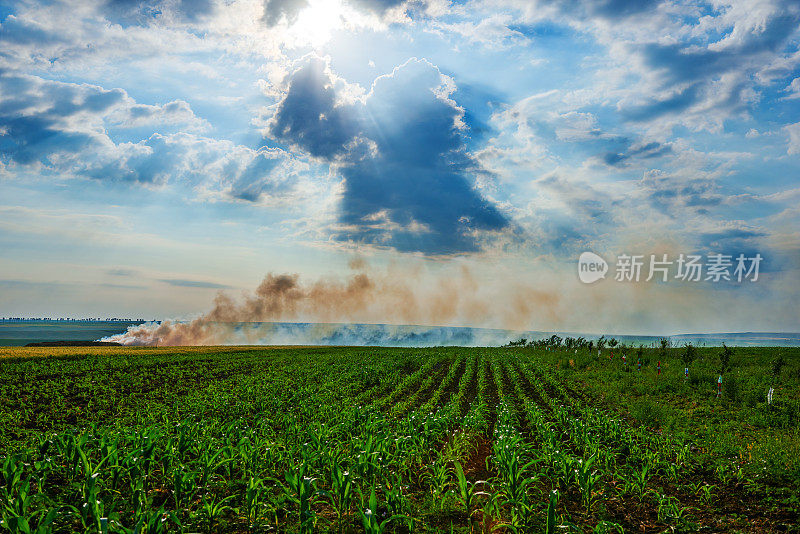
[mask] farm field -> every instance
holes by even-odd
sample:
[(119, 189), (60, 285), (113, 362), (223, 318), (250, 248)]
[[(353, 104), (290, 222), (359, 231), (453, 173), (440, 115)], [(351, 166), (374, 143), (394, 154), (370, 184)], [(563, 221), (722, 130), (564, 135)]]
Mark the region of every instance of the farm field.
[(723, 356), (722, 348), (698, 348), (687, 357), (685, 348), (594, 348), (534, 347), (405, 349), (364, 347), (42, 348), (0, 348), (0, 531), (23, 532), (617, 532), (798, 532), (800, 521), (800, 348), (737, 348)]

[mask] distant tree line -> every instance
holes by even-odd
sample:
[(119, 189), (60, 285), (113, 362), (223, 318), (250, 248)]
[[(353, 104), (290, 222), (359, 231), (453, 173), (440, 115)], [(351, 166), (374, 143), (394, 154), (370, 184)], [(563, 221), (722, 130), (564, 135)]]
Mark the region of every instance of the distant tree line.
[(511, 341), (505, 346), (513, 347), (549, 348), (554, 349), (556, 348), (569, 350), (584, 349), (592, 350), (595, 348), (602, 350), (607, 347), (612, 348), (618, 347), (623, 348), (627, 348), (624, 344), (620, 344), (618, 340), (614, 338), (607, 338), (603, 336), (596, 340), (591, 340), (581, 336), (576, 338), (568, 336), (562, 337), (554, 334), (549, 337), (537, 340), (529, 340), (525, 338), (521, 338), (515, 341)]

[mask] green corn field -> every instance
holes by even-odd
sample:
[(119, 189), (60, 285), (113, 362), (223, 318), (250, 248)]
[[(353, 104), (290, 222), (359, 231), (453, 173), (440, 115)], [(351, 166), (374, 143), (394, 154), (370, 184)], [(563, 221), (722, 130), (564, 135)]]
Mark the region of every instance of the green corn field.
[[(124, 533), (188, 532), (463, 532), (610, 532), (775, 532), (800, 530), (800, 348), (695, 349), (686, 379), (684, 351), (670, 348), (640, 350), (625, 362), (609, 350), (525, 347), (412, 349), (359, 347), (53, 348), (0, 349), (0, 531)], [(776, 391), (770, 404), (765, 396), (770, 386)]]

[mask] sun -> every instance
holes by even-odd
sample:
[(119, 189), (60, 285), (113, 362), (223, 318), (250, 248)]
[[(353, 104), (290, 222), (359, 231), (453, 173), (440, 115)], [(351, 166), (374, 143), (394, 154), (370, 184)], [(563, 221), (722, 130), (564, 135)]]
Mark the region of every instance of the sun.
[(344, 8), (341, 0), (310, 0), (309, 5), (300, 12), (291, 29), (291, 33), (299, 40), (308, 42), (315, 47), (321, 46), (329, 40), (333, 31), (341, 27), (343, 23)]

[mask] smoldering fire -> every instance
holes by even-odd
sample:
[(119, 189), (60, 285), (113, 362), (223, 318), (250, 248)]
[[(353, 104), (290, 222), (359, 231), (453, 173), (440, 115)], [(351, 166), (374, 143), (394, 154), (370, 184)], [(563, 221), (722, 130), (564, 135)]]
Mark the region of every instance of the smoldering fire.
[(303, 284), (298, 274), (268, 274), (252, 294), (247, 294), (238, 300), (225, 293), (218, 293), (211, 311), (191, 321), (166, 321), (130, 327), (127, 332), (105, 339), (128, 345), (212, 345), (254, 341), (263, 342), (269, 331), (264, 329), (242, 335), (241, 323), (266, 323), (282, 321), (413, 324), (418, 325), (461, 325), (527, 328), (532, 317), (538, 314), (552, 317), (558, 308), (559, 297), (555, 291), (542, 291), (522, 286), (515, 287), (506, 298), (498, 298), (495, 292), (483, 288), (466, 267), (459, 268), (457, 275), (429, 279), (418, 269), (389, 268), (382, 272), (371, 272), (362, 261), (351, 264), (354, 271), (347, 279), (323, 278)]

